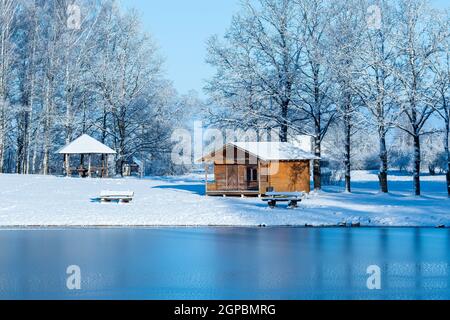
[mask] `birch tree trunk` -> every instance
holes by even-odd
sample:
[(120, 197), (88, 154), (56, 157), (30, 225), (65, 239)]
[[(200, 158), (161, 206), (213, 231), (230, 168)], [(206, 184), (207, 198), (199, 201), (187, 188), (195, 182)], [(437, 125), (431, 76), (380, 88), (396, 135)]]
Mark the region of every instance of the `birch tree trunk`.
[[(351, 186), (351, 116), (349, 113), (345, 113), (343, 118), (344, 126), (344, 158), (345, 180), (345, 192), (346, 192), (350, 193), (352, 191)], [(351, 106), (346, 106), (347, 110)]]
[(38, 29), (39, 29), (35, 4), (35, 1), (33, 1), (33, 16), (32, 20), (33, 24), (33, 28), (31, 32), (33, 33), (32, 39), (29, 71), (29, 90), (28, 113), (27, 112), (28, 119), (27, 121), (28, 125), (26, 135), (25, 159), (24, 174), (31, 174), (31, 167), (30, 160), (32, 152), (32, 145), (36, 143), (33, 139), (33, 129), (35, 129), (33, 113), (34, 111), (35, 87), (35, 60), (37, 48)]
[(48, 176), (49, 172), (50, 153), (51, 141), (51, 131), (52, 103), (51, 99), (52, 91), (51, 87), (52, 85), (52, 80), (47, 77), (46, 81), (45, 98), (44, 96), (45, 106), (44, 130), (43, 155), (44, 153), (43, 160), (43, 174)]
[[(312, 120), (314, 124), (315, 133), (314, 140), (314, 152), (315, 156), (321, 158), (321, 152), (322, 130), (321, 124), (322, 122), (321, 103), (320, 94), (321, 90), (319, 82), (319, 78), (318, 65), (314, 70), (314, 77), (313, 81), (314, 85), (314, 106), (315, 111), (311, 112), (316, 114), (315, 115)], [(313, 172), (314, 190), (320, 190), (322, 186), (321, 183), (321, 160), (313, 160)]]
[(69, 53), (67, 49), (66, 52), (66, 60), (67, 58), (65, 69), (65, 97), (66, 113), (65, 118), (66, 116), (65, 123), (65, 143), (68, 144), (70, 143), (72, 138), (73, 128), (72, 103), (71, 95), (72, 93), (70, 80), (69, 63)]
[[(313, 163), (313, 173), (314, 189), (316, 190), (320, 190), (322, 185), (321, 180), (321, 160), (314, 160)], [(321, 156), (321, 138), (320, 133), (316, 134), (314, 138), (314, 154), (315, 156), (320, 158)]]
[(413, 171), (414, 191), (416, 196), (420, 196), (421, 194), (421, 185), (420, 181), (421, 167), (421, 154), (420, 137), (421, 136), (417, 135), (413, 137), (414, 145), (413, 143), (414, 149), (414, 166)]
[(388, 154), (386, 144), (386, 137), (385, 128), (380, 126), (379, 131), (380, 153), (379, 152), (380, 162), (380, 166), (379, 179), (381, 192), (386, 193), (388, 193)]
[(288, 142), (288, 133), (289, 125), (287, 119), (288, 115), (288, 111), (290, 102), (288, 101), (284, 101), (281, 107), (281, 127), (280, 138), (281, 142)]
[[(30, 174), (30, 158), (32, 150), (31, 149), (33, 142), (32, 137), (33, 137), (32, 133), (34, 128), (33, 118), (34, 107), (35, 85), (34, 62), (31, 67), (30, 78), (30, 82), (29, 97), (27, 117), (28, 117), (27, 122), (28, 126), (27, 127), (26, 136), (25, 159), (24, 174)], [(32, 61), (34, 61), (34, 57), (36, 48), (35, 45), (35, 41), (33, 41), (33, 48)]]

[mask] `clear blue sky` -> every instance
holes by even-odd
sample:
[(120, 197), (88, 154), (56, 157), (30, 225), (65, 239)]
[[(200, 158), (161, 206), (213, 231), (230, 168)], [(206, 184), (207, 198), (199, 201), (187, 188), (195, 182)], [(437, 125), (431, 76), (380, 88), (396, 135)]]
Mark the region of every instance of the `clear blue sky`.
[[(206, 53), (206, 41), (211, 35), (216, 34), (222, 35), (230, 25), (232, 15), (239, 10), (239, 0), (121, 0), (125, 7), (137, 9), (140, 13), (145, 30), (151, 34), (159, 44), (162, 53), (166, 58), (165, 66), (168, 78), (172, 80), (177, 90), (181, 93), (186, 93), (190, 90), (197, 90), (201, 95), (205, 80), (213, 74), (213, 70), (205, 63)], [(431, 0), (438, 7), (449, 7), (449, 0)]]
[(190, 90), (195, 90), (202, 94), (203, 80), (212, 75), (214, 71), (205, 63), (206, 55), (206, 40), (214, 34), (223, 34), (230, 24), (232, 15), (239, 9), (239, 0), (123, 0), (125, 7), (133, 7), (139, 10), (146, 30), (156, 39), (166, 60), (165, 66), (168, 78), (173, 81), (176, 88), (181, 93), (186, 93)]

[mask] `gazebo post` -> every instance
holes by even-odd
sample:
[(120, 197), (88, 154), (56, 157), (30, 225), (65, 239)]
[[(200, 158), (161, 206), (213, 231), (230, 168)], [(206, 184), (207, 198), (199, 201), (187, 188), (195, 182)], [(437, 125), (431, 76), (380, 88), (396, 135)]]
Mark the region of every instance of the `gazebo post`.
[(104, 178), (105, 163), (104, 158), (104, 154), (102, 154), (101, 159), (102, 159), (101, 164), (101, 178)]
[(90, 179), (92, 177), (91, 170), (91, 154), (89, 154), (88, 161), (88, 175)]
[(107, 179), (109, 175), (108, 170), (108, 165), (109, 155), (107, 154), (105, 154), (105, 175)]
[(205, 172), (205, 194), (208, 195), (208, 169), (209, 167), (207, 162), (205, 160), (204, 164)]
[(65, 164), (66, 176), (69, 177), (70, 177), (70, 156), (69, 154), (65, 154)]

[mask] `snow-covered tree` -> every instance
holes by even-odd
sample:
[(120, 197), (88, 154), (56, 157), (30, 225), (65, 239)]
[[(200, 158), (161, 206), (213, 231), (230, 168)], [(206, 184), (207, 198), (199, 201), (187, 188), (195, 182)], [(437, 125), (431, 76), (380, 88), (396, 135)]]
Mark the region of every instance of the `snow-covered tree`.
[(208, 62), (217, 69), (217, 74), (209, 83), (207, 90), (213, 97), (226, 98), (226, 106), (233, 106), (243, 119), (246, 114), (252, 115), (257, 127), (262, 125), (266, 128), (278, 128), (280, 132), (280, 141), (287, 141), (291, 124), (290, 115), (296, 91), (296, 85), (299, 75), (301, 48), (301, 41), (298, 42), (300, 29), (298, 25), (294, 0), (259, 0), (255, 2), (247, 0), (243, 2), (241, 13), (233, 17), (232, 26), (227, 32), (223, 43), (214, 36), (209, 42), (209, 55)]
[(431, 103), (436, 113), (444, 122), (443, 145), (443, 154), (447, 163), (445, 169), (447, 172), (447, 190), (449, 198), (450, 196), (450, 115), (450, 36), (449, 32), (450, 28), (450, 22), (449, 10), (447, 12), (437, 16), (435, 21), (442, 26), (438, 29), (444, 32), (443, 39), (440, 44), (440, 47), (436, 55), (433, 56), (430, 67), (433, 79), (433, 84), (431, 94)]
[[(300, 74), (297, 88), (298, 94), (295, 103), (295, 109), (299, 109), (298, 120), (292, 119), (294, 130), (302, 134), (313, 136), (314, 154), (318, 157), (322, 157), (322, 142), (327, 133), (331, 123), (334, 121), (337, 112), (334, 103), (330, 97), (332, 85), (330, 70), (326, 64), (326, 57), (329, 49), (330, 41), (326, 33), (327, 29), (332, 18), (331, 14), (331, 10), (329, 2), (321, 0), (298, 0), (296, 2), (299, 15), (299, 27), (304, 28), (300, 34), (303, 51), (301, 57), (301, 63), (303, 67), (298, 70)], [(314, 160), (313, 168), (314, 189), (321, 189), (321, 160)]]
[(358, 63), (358, 58), (361, 53), (361, 49), (363, 30), (365, 26), (365, 18), (359, 9), (358, 1), (340, 1), (334, 4), (332, 13), (333, 19), (328, 30), (330, 41), (330, 49), (328, 53), (328, 66), (332, 71), (332, 78), (336, 84), (333, 95), (334, 102), (337, 107), (338, 114), (344, 130), (344, 139), (342, 148), (344, 156), (345, 184), (345, 192), (351, 192), (351, 157), (352, 135), (355, 133), (361, 120), (359, 109), (361, 102), (355, 90), (357, 80), (361, 72), (361, 67)]
[(404, 131), (412, 137), (414, 149), (414, 166), (413, 174), (415, 195), (421, 195), (420, 177), (421, 167), (421, 137), (429, 132), (426, 125), (434, 110), (427, 100), (427, 94), (430, 90), (430, 68), (433, 56), (439, 51), (440, 42), (442, 41), (441, 34), (435, 30), (437, 26), (433, 20), (433, 15), (427, 2), (423, 0), (400, 0), (396, 15), (398, 24), (394, 40), (397, 57), (396, 62), (390, 71), (399, 83), (400, 87), (398, 94), (398, 100), (404, 120), (397, 123), (398, 128)]
[(377, 130), (379, 150), (380, 168), (379, 173), (380, 191), (386, 193), (388, 192), (388, 158), (387, 135), (398, 116), (398, 110), (396, 100), (396, 82), (390, 70), (390, 66), (394, 64), (396, 56), (393, 46), (393, 33), (396, 27), (395, 22), (395, 8), (392, 1), (382, 0), (378, 0), (374, 6), (371, 2), (365, 0), (362, 10), (372, 8), (376, 11), (371, 14), (379, 14), (379, 17), (373, 17), (374, 20), (379, 19), (379, 21), (374, 21), (363, 29), (364, 35), (359, 59), (362, 66), (361, 73), (358, 78), (358, 82), (354, 88), (361, 100), (362, 104), (368, 112), (367, 125), (375, 124)]

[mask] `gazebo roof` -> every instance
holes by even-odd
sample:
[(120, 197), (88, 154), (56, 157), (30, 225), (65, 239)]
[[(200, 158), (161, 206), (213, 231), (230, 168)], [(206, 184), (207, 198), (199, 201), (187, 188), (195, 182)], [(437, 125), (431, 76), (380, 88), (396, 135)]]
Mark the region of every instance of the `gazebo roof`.
[(59, 150), (57, 153), (60, 154), (116, 154), (116, 152), (107, 146), (98, 141), (90, 136), (85, 134), (80, 137)]

